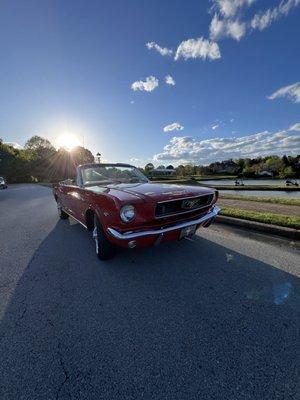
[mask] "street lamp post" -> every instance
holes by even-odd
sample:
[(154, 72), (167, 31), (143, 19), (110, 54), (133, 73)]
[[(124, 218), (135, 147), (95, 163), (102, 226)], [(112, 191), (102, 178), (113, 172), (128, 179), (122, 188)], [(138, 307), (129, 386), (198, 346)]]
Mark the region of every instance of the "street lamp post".
[(101, 153), (98, 152), (96, 155), (95, 160), (97, 163), (101, 163)]

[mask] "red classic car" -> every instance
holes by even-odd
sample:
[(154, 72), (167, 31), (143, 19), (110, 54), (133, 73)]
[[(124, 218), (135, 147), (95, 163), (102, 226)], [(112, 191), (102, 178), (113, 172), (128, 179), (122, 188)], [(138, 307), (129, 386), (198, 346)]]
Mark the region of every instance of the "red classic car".
[(112, 258), (118, 246), (129, 248), (149, 246), (172, 240), (176, 240), (193, 235), (200, 226), (208, 227), (220, 210), (215, 204), (219, 193), (214, 189), (195, 186), (187, 186), (149, 182), (140, 170), (128, 164), (86, 164), (78, 167), (75, 179), (63, 181), (54, 186), (53, 190), (60, 218), (65, 219), (70, 216), (76, 220), (93, 233), (97, 255), (102, 260)]

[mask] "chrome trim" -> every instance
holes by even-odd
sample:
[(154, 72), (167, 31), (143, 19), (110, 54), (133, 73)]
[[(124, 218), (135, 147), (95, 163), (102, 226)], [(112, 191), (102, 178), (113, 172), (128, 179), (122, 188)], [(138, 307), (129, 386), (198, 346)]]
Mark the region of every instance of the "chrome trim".
[(174, 216), (178, 216), (182, 215), (196, 211), (198, 211), (204, 208), (208, 208), (211, 207), (213, 200), (212, 201), (212, 202), (204, 206), (181, 212), (178, 212), (169, 214), (165, 214), (162, 216), (155, 216), (155, 219), (161, 219), (170, 217)]
[(87, 226), (82, 222), (76, 218), (71, 214), (68, 212), (62, 207), (61, 209), (67, 214), (69, 215), (69, 217), (73, 219), (80, 224), (86, 229), (87, 229)]
[(112, 228), (107, 228), (108, 233), (117, 239), (124, 240), (130, 240), (136, 238), (155, 235), (160, 235), (164, 233), (169, 232), (187, 227), (193, 225), (197, 225), (201, 224), (206, 221), (215, 217), (220, 212), (220, 208), (218, 206), (214, 206), (212, 210), (205, 215), (197, 219), (179, 223), (175, 225), (169, 227), (157, 229), (134, 232), (121, 233), (116, 230)]
[[(167, 218), (173, 216), (182, 215), (188, 213), (189, 213), (200, 210), (207, 207), (211, 207), (215, 197), (215, 191), (214, 193), (204, 194), (197, 195), (197, 196), (182, 198), (175, 199), (162, 201), (161, 202), (157, 202), (156, 205), (168, 202), (184, 200), (188, 200), (196, 198), (213, 194), (213, 196), (212, 200), (209, 204), (196, 208), (181, 212), (180, 211), (175, 213), (169, 214), (165, 214), (161, 216), (155, 216), (156, 219), (160, 219)], [(156, 206), (155, 209), (156, 211)]]

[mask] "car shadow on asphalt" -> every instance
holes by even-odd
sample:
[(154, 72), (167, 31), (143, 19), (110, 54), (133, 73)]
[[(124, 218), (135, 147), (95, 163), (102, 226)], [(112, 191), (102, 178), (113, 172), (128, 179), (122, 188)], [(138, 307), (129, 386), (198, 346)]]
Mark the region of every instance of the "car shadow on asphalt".
[(95, 255), (93, 242), (81, 225), (60, 220), (36, 251), (10, 298), (0, 325), (0, 349), (1, 359), (0, 397), (10, 399), (26, 398), (35, 399), (75, 398), (84, 399), (246, 399), (297, 398), (297, 327), (299, 304), (299, 281), (295, 276), (208, 240), (198, 237), (192, 242), (185, 241), (165, 244), (159, 247), (123, 252), (109, 262), (100, 262)]

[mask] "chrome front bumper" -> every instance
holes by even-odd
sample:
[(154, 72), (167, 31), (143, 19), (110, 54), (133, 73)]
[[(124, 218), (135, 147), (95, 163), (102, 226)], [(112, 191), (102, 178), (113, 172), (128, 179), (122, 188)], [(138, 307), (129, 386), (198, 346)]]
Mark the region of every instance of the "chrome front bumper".
[(185, 228), (189, 226), (202, 224), (207, 221), (217, 216), (221, 209), (217, 206), (214, 206), (210, 212), (198, 219), (179, 223), (168, 227), (164, 228), (134, 232), (121, 233), (116, 230), (112, 228), (107, 229), (110, 235), (117, 239), (124, 240), (130, 240), (142, 237), (148, 236), (159, 235), (176, 230)]

